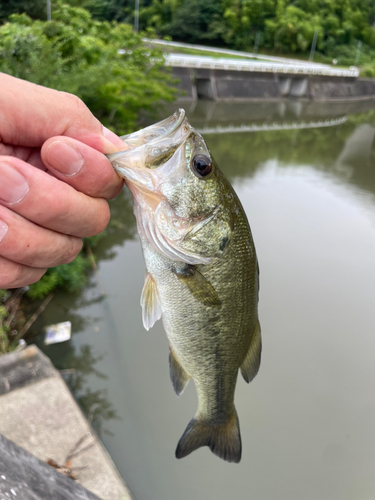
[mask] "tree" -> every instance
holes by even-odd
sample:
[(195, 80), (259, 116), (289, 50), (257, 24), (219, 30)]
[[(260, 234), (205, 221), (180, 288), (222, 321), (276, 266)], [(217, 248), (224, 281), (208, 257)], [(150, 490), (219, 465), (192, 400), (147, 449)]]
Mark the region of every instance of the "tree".
[(257, 32), (263, 32), (266, 20), (275, 16), (276, 4), (276, 0), (223, 0), (224, 15), (224, 19), (228, 29), (226, 33), (225, 40), (227, 44), (237, 49), (248, 49), (253, 47), (255, 37)]
[(135, 34), (131, 26), (114, 22), (102, 22), (93, 20), (89, 12), (83, 9), (60, 3), (53, 13), (53, 21), (33, 21), (26, 14), (10, 16), (9, 22), (0, 28), (0, 70), (14, 76), (53, 88), (70, 92), (79, 96), (105, 125), (116, 129), (117, 133), (125, 133), (134, 128), (138, 114), (141, 109), (152, 110), (161, 100), (170, 101), (175, 95), (169, 74), (164, 67), (164, 58), (161, 50), (146, 48), (142, 42), (141, 37)]
[(222, 44), (225, 27), (221, 21), (222, 15), (222, 11), (220, 3), (215, 0), (207, 0), (203, 2), (200, 0), (185, 0), (183, 4), (176, 9), (169, 27), (169, 35), (178, 40), (188, 41), (190, 43), (196, 43), (202, 41), (210, 41), (215, 43)]
[(21, 14), (26, 13), (30, 17), (34, 19), (47, 19), (47, 5), (45, 0), (2, 0), (0, 3), (0, 20), (6, 21), (10, 15), (15, 14)]
[[(159, 102), (172, 100), (175, 95), (170, 74), (164, 65), (164, 56), (160, 50), (150, 49), (143, 44), (140, 36), (135, 34), (131, 26), (114, 22), (93, 20), (89, 11), (60, 3), (53, 11), (53, 21), (32, 20), (27, 14), (12, 14), (7, 23), (0, 27), (0, 71), (39, 84), (77, 94), (105, 125), (115, 129), (120, 134), (134, 130), (140, 110), (153, 110)], [(105, 233), (89, 239), (85, 243), (84, 249), (73, 262), (48, 270), (39, 282), (30, 286), (26, 294), (29, 299), (41, 300), (57, 287), (76, 292), (84, 285), (86, 272), (92, 265), (93, 257), (90, 249), (97, 244), (102, 258), (110, 258), (110, 246), (115, 242), (113, 229), (117, 223), (121, 225), (121, 231), (115, 238), (130, 238), (134, 233), (134, 219), (129, 215), (124, 226), (124, 217), (116, 217), (116, 209), (131, 215), (130, 200), (122, 196), (111, 203), (115, 213)], [(3, 307), (1, 301), (6, 299), (8, 293), (0, 290), (0, 354), (17, 346), (9, 326), (9, 310)], [(13, 318), (16, 324), (12, 326), (13, 331), (22, 329), (25, 319), (22, 314), (23, 323)], [(15, 309), (20, 313), (19, 302)], [(117, 206), (118, 199), (121, 207)]]

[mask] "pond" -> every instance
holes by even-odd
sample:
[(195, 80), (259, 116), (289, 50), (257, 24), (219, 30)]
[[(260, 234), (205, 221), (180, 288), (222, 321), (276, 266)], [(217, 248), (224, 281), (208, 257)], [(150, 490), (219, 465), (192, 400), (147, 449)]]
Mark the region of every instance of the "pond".
[[(375, 498), (375, 187), (375, 102), (336, 104), (286, 101), (270, 103), (226, 103), (204, 102), (182, 104), (192, 124), (202, 132), (217, 162), (237, 191), (250, 221), (260, 264), (260, 317), (263, 339), (263, 356), (259, 374), (250, 385), (238, 378), (235, 400), (241, 427), (243, 453), (240, 465), (224, 463), (204, 447), (180, 461), (173, 454), (179, 438), (196, 410), (197, 401), (193, 382), (178, 399), (169, 380), (168, 345), (160, 320), (148, 333), (142, 327), (140, 302), (145, 270), (128, 191), (124, 191), (112, 204), (113, 220), (107, 236), (95, 251), (98, 269), (80, 295), (57, 294), (41, 320), (45, 323), (72, 320), (73, 334), (71, 342), (43, 348), (58, 368), (68, 369), (64, 375), (84, 409), (94, 414), (94, 423), (119, 470), (137, 500), (202, 500), (253, 499), (356, 500)], [(165, 110), (164, 117), (174, 111), (176, 105)]]

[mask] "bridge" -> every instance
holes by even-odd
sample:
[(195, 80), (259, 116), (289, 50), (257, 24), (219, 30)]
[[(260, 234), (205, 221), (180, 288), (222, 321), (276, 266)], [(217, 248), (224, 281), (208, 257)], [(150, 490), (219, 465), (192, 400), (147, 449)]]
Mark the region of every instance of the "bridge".
[(359, 78), (359, 71), (357, 67), (339, 68), (324, 64), (296, 60), (271, 56), (250, 54), (241, 52), (165, 41), (144, 39), (147, 44), (173, 47), (175, 49), (186, 48), (222, 54), (226, 57), (215, 57), (204, 55), (194, 55), (175, 53), (165, 53), (165, 65), (172, 68), (172, 73), (180, 82), (181, 97), (193, 100), (201, 99), (218, 100), (237, 100), (278, 99), (286, 97), (327, 101), (375, 98), (375, 79)]
[(359, 72), (358, 68), (340, 69), (324, 65), (301, 62), (296, 63), (287, 63), (272, 61), (257, 61), (259, 60), (250, 61), (238, 59), (224, 58), (217, 58), (206, 56), (197, 56), (181, 54), (166, 54), (166, 66), (198, 69), (203, 68), (208, 69), (225, 70), (273, 73), (293, 75), (318, 75), (344, 77), (359, 77)]

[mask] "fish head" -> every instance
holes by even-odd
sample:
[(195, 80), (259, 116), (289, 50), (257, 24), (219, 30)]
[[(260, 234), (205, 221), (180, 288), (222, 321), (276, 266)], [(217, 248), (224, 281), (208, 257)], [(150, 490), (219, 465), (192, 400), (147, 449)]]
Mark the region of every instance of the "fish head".
[(130, 149), (108, 156), (116, 172), (124, 178), (133, 195), (135, 215), (137, 219), (138, 231), (153, 247), (157, 251), (172, 260), (185, 262), (189, 264), (208, 264), (215, 258), (223, 256), (229, 244), (232, 232), (233, 204), (234, 191), (219, 169), (201, 135), (195, 131), (186, 118), (184, 110), (180, 109), (168, 119), (122, 138)]

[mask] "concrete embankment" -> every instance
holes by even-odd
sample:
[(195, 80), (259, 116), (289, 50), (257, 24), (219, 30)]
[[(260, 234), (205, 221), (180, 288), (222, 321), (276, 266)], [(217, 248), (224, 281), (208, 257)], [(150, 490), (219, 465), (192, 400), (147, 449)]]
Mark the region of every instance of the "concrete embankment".
[(194, 100), (199, 99), (224, 100), (252, 100), (267, 99), (274, 100), (282, 98), (300, 98), (318, 101), (338, 101), (359, 100), (375, 98), (375, 79), (359, 78), (355, 76), (339, 76), (312, 74), (285, 74), (278, 72), (243, 71), (200, 68), (172, 67), (173, 77), (178, 78), (182, 98)]
[[(77, 405), (61, 376), (44, 354), (36, 346), (29, 346), (25, 350), (0, 357), (0, 434), (44, 462), (51, 459), (59, 465), (64, 465), (69, 455), (73, 455), (69, 466), (78, 477), (79, 483), (102, 500), (131, 500), (131, 495), (110, 458)], [(56, 494), (50, 498), (75, 498), (70, 496), (60, 496)], [(77, 493), (76, 498), (86, 498)], [(20, 496), (18, 498), (35, 498)]]

